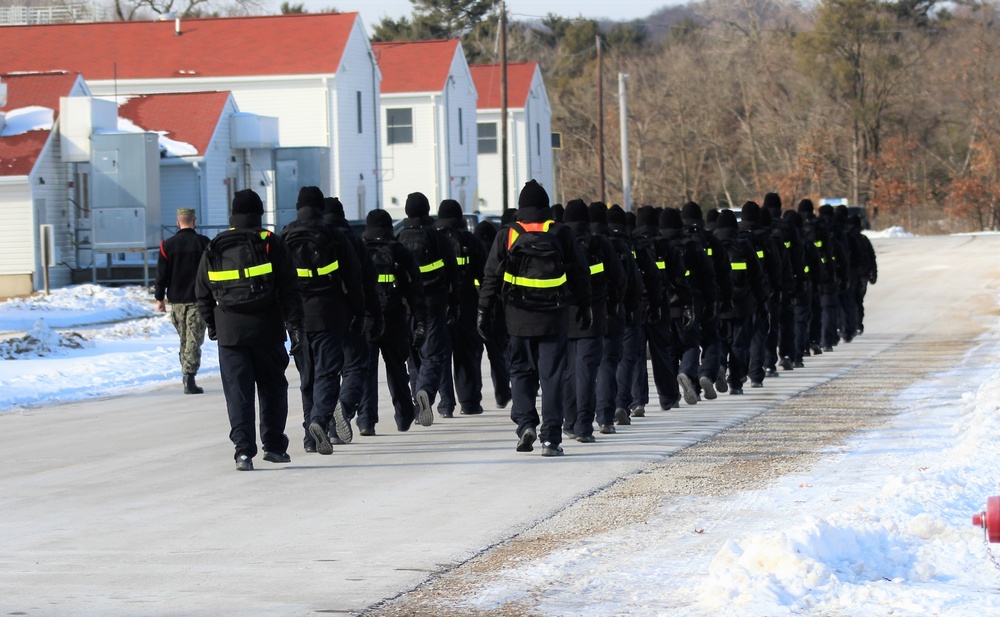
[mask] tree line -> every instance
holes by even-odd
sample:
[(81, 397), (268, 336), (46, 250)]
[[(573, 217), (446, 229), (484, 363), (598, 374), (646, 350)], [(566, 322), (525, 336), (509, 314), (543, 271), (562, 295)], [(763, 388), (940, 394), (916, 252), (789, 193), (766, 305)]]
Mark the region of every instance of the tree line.
[[(977, 0), (822, 0), (809, 4), (785, 0), (706, 0), (660, 9), (643, 21), (608, 22), (550, 14), (542, 18), (508, 14), (508, 60), (539, 62), (553, 109), (553, 130), (563, 134), (558, 159), (558, 200), (598, 197), (598, 119), (604, 112), (606, 193), (612, 203), (623, 195), (618, 121), (618, 73), (628, 73), (628, 138), (633, 203), (676, 206), (690, 199), (708, 208), (734, 206), (776, 190), (789, 206), (799, 199), (843, 197), (867, 208), (876, 228), (897, 225), (922, 233), (1000, 229), (1000, 44), (997, 3)], [(470, 63), (498, 62), (498, 3), (494, 0), (412, 0), (413, 15), (372, 24), (374, 41), (461, 38)], [(210, 14), (211, 0), (114, 0), (151, 9)], [(236, 0), (225, 14), (257, 12), (260, 0)], [(603, 105), (598, 104), (597, 39), (603, 48)], [(303, 4), (282, 3), (281, 12), (306, 12)]]

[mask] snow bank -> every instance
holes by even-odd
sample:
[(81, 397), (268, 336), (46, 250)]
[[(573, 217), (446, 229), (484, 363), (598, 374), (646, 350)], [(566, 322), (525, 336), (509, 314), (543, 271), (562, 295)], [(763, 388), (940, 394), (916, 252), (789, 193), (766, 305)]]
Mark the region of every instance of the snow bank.
[(906, 238), (915, 237), (915, 235), (907, 232), (900, 226), (893, 226), (880, 231), (863, 231), (864, 234), (871, 239), (892, 238)]
[(67, 328), (153, 315), (156, 307), (147, 288), (135, 286), (111, 288), (88, 284), (56, 289), (49, 296), (39, 293), (27, 298), (9, 300), (0, 304), (0, 332), (24, 331), (29, 329), (43, 316), (47, 325), (54, 328)]

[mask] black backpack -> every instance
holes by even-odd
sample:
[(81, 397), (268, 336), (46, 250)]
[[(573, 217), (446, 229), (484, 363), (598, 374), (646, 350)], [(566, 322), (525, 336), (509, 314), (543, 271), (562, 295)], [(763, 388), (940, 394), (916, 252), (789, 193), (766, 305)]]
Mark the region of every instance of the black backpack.
[(586, 260), (590, 277), (592, 293), (591, 297), (595, 300), (607, 299), (608, 289), (604, 267), (603, 257), (598, 236), (589, 231), (587, 231), (576, 235), (577, 243)]
[(402, 244), (412, 253), (420, 271), (425, 293), (442, 293), (447, 291), (448, 285), (445, 273), (443, 257), (434, 245), (430, 236), (430, 231), (422, 227), (405, 227), (398, 233), (398, 241)]
[(560, 309), (567, 304), (568, 294), (563, 254), (555, 234), (549, 231), (552, 221), (537, 223), (511, 223), (508, 232), (507, 256), (504, 265), (504, 298), (517, 308), (533, 311), (552, 311)]
[(366, 246), (376, 270), (376, 289), (381, 309), (384, 313), (387, 307), (397, 295), (397, 284), (398, 268), (393, 249), (394, 241), (374, 240), (365, 240)]
[(230, 229), (220, 233), (211, 240), (205, 252), (209, 282), (216, 303), (226, 311), (246, 313), (256, 312), (268, 307), (275, 295), (275, 277), (269, 255), (270, 230)]
[(322, 222), (316, 221), (297, 221), (290, 224), (280, 233), (288, 248), (298, 276), (299, 286), (304, 296), (315, 296), (324, 295), (344, 289), (339, 269), (338, 247), (334, 237)]
[(450, 241), (458, 268), (459, 280), (462, 287), (466, 289), (474, 285), (473, 279), (469, 273), (471, 272), (468, 267), (471, 263), (471, 250), (467, 243), (463, 241), (463, 234), (461, 230), (449, 227), (445, 227), (438, 230)]
[(748, 270), (751, 266), (748, 260), (755, 259), (753, 255), (745, 254), (749, 249), (748, 245), (742, 243), (736, 238), (719, 239), (726, 250), (731, 269), (732, 293), (732, 299), (734, 306), (752, 294), (750, 279)]

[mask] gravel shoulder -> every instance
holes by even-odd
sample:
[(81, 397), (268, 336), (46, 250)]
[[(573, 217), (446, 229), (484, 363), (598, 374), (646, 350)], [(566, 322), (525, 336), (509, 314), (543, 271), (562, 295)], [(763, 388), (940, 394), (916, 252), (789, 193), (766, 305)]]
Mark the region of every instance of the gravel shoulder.
[[(805, 471), (832, 448), (861, 433), (882, 426), (898, 412), (893, 403), (899, 390), (937, 371), (956, 365), (983, 331), (985, 320), (966, 319), (944, 322), (913, 335), (836, 378), (801, 393), (740, 424), (648, 466), (572, 503), (565, 509), (520, 534), (489, 549), (449, 571), (436, 575), (415, 590), (385, 601), (362, 613), (366, 617), (523, 617), (539, 615), (530, 605), (508, 603), (498, 610), (478, 611), (462, 600), (476, 594), (490, 579), (490, 575), (511, 567), (517, 567), (578, 542), (580, 538), (631, 525), (643, 525), (651, 515), (661, 509), (669, 510), (674, 521), (691, 520), (690, 534), (704, 533), (693, 522), (705, 520), (704, 503), (739, 491), (761, 489), (786, 474)], [(982, 315), (997, 314), (995, 295), (983, 294), (969, 312)]]

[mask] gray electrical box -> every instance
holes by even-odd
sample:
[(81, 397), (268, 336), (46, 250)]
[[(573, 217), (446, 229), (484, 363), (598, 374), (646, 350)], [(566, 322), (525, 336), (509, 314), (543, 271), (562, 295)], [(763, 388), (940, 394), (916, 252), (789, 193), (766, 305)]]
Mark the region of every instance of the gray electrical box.
[(160, 153), (157, 133), (97, 133), (91, 136), (91, 171), (92, 237), (93, 249), (99, 251), (109, 249), (143, 249), (157, 246), (161, 236), (160, 221), (161, 215), (160, 192)]
[(304, 186), (318, 186), (325, 196), (332, 196), (330, 147), (286, 147), (275, 149), (275, 188), (276, 210), (276, 229), (280, 231), (286, 225), (296, 219), (296, 205), (299, 189)]

